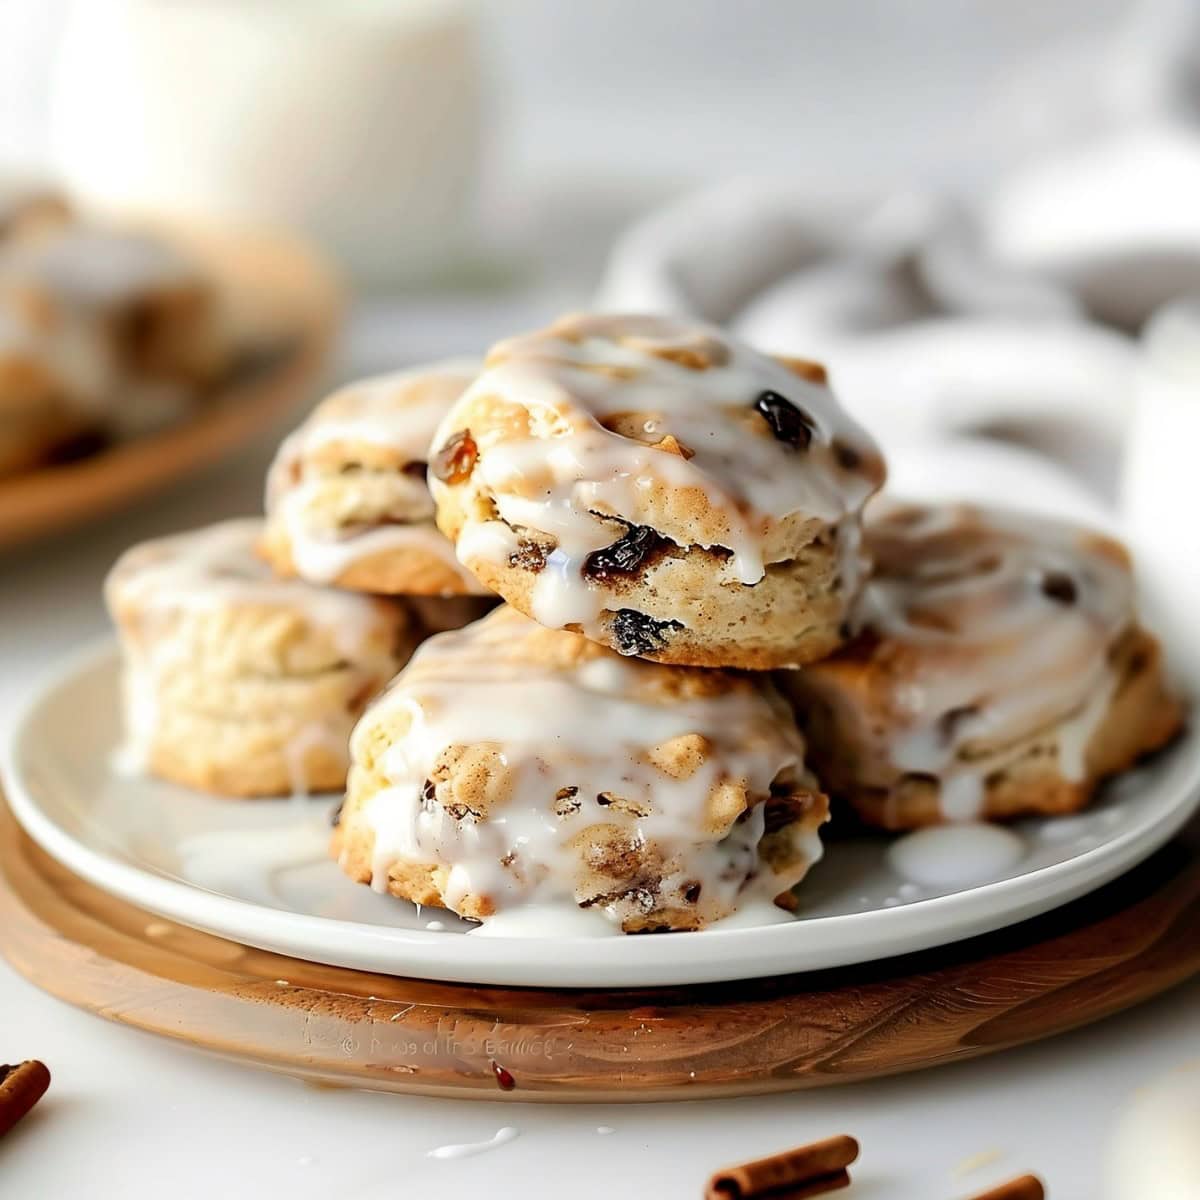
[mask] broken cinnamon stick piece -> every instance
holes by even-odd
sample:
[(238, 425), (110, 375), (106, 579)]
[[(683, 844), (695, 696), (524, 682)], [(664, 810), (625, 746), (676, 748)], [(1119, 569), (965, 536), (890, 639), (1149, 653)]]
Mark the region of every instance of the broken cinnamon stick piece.
[(972, 1200), (1045, 1200), (1045, 1189), (1040, 1179), (1030, 1173), (1013, 1179), (993, 1189), (975, 1196)]
[(45, 1093), (50, 1083), (50, 1072), (41, 1062), (30, 1060), (17, 1065), (0, 1065), (0, 1138), (4, 1135), (29, 1112)]
[(846, 1168), (858, 1158), (859, 1143), (852, 1137), (840, 1135), (835, 1137), (727, 1168), (714, 1174), (707, 1183), (706, 1200), (797, 1200), (847, 1187), (851, 1181)]

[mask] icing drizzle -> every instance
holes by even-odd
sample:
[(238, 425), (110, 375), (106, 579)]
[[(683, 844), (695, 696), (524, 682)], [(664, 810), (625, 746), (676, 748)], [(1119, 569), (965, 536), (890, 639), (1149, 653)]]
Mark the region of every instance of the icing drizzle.
[[(606, 590), (584, 576), (587, 559), (622, 536), (621, 524), (648, 527), (679, 544), (730, 550), (729, 582), (752, 585), (763, 578), (768, 563), (791, 556), (789, 539), (780, 536), (779, 523), (797, 516), (843, 527), (882, 482), (883, 464), (871, 440), (843, 413), (815, 363), (790, 368), (712, 329), (664, 318), (584, 316), (564, 319), (546, 330), (500, 343), (489, 353), (484, 370), (440, 426), (433, 445), (443, 445), (480, 413), (488, 414), (480, 428), (471, 430), (480, 450), (469, 483), (495, 505), (494, 520), (481, 505), (472, 506), (457, 541), (462, 562), (501, 562), (519, 552), (518, 528), (554, 542), (531, 598), (531, 613), (543, 625), (592, 627), (605, 606)], [(439, 503), (448, 485), (435, 479), (430, 484)]]
[(896, 506), (868, 525), (866, 541), (876, 570), (862, 593), (857, 619), (867, 637), (876, 643), (870, 652), (876, 666), (893, 672), (885, 722), (857, 721), (851, 737), (861, 749), (861, 770), (879, 775), (864, 782), (885, 784), (898, 773), (926, 774), (939, 780), (942, 814), (951, 820), (969, 820), (981, 812), (986, 778), (1023, 750), (1025, 741), (1043, 731), (1055, 731), (1061, 775), (1075, 782), (1085, 777), (1087, 744), (1107, 709), (1117, 678), (1108, 651), (1133, 621), (1133, 586), (1127, 555), (1116, 542), (1054, 521), (966, 505), (925, 506)]
[[(643, 904), (646, 912), (680, 894), (709, 920), (729, 913), (746, 897), (772, 899), (797, 881), (821, 853), (816, 831), (822, 812), (804, 832), (803, 860), (781, 877), (758, 858), (765, 806), (773, 786), (801, 785), (804, 749), (801, 736), (771, 685), (742, 678), (689, 682), (689, 673), (617, 656), (574, 635), (543, 630), (510, 608), (503, 608), (466, 629), (432, 638), (363, 717), (352, 740), (352, 796), (359, 770), (377, 775), (383, 786), (367, 799), (363, 815), (374, 834), (374, 885), (383, 890), (393, 862), (437, 863), (451, 869), (444, 897), (453, 909), (468, 895), (486, 897), (498, 913), (515, 906), (572, 907), (583, 898), (579, 880), (586, 868), (579, 835), (600, 825), (614, 828), (628, 845), (656, 851), (663, 867), (656, 897), (621, 895), (595, 905), (618, 925)], [(454, 793), (458, 814), (434, 782), (448, 778), (438, 767), (464, 748), (491, 753), (486, 795)], [(738, 820), (743, 805), (738, 787), (744, 785), (754, 806)], [(381, 729), (389, 744), (378, 752)]]
[[(361, 380), (331, 395), (282, 444), (268, 472), (266, 502), (268, 518), (283, 525), (297, 574), (313, 583), (331, 584), (356, 563), (392, 551), (417, 551), (443, 562), (462, 578), (464, 591), (481, 595), (483, 588), (459, 565), (452, 546), (433, 524), (434, 506), (422, 470), (433, 434), (444, 413), (478, 372), (479, 362), (462, 358)], [(393, 456), (385, 470), (364, 465), (352, 484), (338, 477), (339, 459), (352, 462), (363, 446)]]

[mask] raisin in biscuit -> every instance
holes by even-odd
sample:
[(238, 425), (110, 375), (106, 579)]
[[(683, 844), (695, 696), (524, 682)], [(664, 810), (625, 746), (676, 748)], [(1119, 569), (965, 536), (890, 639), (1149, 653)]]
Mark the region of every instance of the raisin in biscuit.
[(455, 557), (453, 547), (434, 524), (434, 506), (426, 482), (426, 456), (435, 428), (457, 398), (479, 372), (475, 361), (449, 361), (361, 381), (339, 390), (320, 404), (304, 424), (284, 441), (269, 471), (266, 502), (268, 521), (262, 549), (280, 574), (295, 575), (311, 582), (376, 593), (438, 596), (481, 595), (486, 591)]
[(354, 733), (347, 795), (334, 836), (334, 851), (346, 873), (378, 890), (481, 920), (528, 905), (598, 910), (624, 932), (700, 928), (754, 899), (793, 906), (791, 891), (821, 854), (818, 829), (827, 816), (827, 804), (804, 768), (804, 742), (786, 706), (765, 678), (686, 670), (625, 658), (579, 635), (543, 628), (505, 605), (472, 627), (432, 638), (362, 718)]
[(778, 675), (808, 735), (814, 767), (833, 797), (846, 799), (868, 824), (899, 830), (950, 820), (1014, 818), (1025, 814), (1070, 812), (1086, 806), (1098, 782), (1168, 741), (1181, 725), (1181, 706), (1168, 690), (1159, 643), (1137, 623), (1130, 561), (1123, 547), (1106, 537), (1044, 519), (962, 505), (892, 507), (868, 525), (865, 542), (876, 569), (861, 598), (859, 636), (835, 655), (806, 669)]
[(398, 602), (315, 588), (302, 582), (277, 580), (255, 551), (262, 522), (243, 518), (138, 545), (119, 558), (106, 583), (106, 599), (120, 634), (125, 662), (125, 710), (128, 756), (135, 765), (167, 779), (220, 794), (250, 796), (340, 788), (345, 780), (350, 729), (367, 704), (409, 656), (413, 640), (406, 608)]
[(441, 527), (456, 543), (459, 558), (485, 585), (544, 626), (574, 630), (624, 653), (682, 665), (761, 668), (807, 663), (828, 654), (841, 640), (839, 629), (861, 582), (860, 508), (883, 481), (884, 465), (874, 444), (839, 408), (817, 364), (770, 359), (706, 326), (646, 316), (576, 316), (492, 348), (483, 372), (453, 407), (435, 437), (430, 476)]

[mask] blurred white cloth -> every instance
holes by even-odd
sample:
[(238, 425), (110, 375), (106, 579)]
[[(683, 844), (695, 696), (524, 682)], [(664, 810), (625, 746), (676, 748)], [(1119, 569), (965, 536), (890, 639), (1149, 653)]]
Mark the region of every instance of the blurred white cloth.
[(738, 180), (679, 200), (635, 224), (615, 243), (596, 303), (603, 308), (670, 312), (720, 322), (767, 351), (813, 356), (827, 362), (842, 400), (883, 438), (1053, 424), (1104, 444), (1114, 457), (1124, 446), (1141, 357), (1133, 335), (1161, 305), (1200, 288), (1200, 5), (1193, 0), (1143, 0), (1120, 29), (1103, 41), (1052, 48), (1030, 61), (998, 98), (992, 121), (1008, 121), (1008, 141), (1026, 145), (1027, 158), (968, 205), (906, 192), (871, 205), (817, 206), (802, 185)]
[(1079, 299), (1061, 282), (1020, 270), (988, 254), (970, 215), (925, 196), (895, 196), (873, 207), (836, 212), (812, 210), (797, 187), (741, 181), (690, 197), (647, 217), (616, 242), (597, 301), (600, 308), (669, 312), (720, 322), (767, 351), (813, 356), (827, 363), (840, 396), (850, 409), (884, 438), (921, 432), (969, 431), (1007, 420), (1081, 422), (1107, 442), (1116, 442), (1125, 426), (1137, 355), (1129, 335), (1089, 320)]

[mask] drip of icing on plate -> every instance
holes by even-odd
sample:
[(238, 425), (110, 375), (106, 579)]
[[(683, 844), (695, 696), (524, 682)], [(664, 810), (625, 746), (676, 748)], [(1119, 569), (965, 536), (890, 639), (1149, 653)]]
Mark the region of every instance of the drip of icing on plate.
[[(1027, 844), (1017, 833), (1000, 826), (975, 822), (931, 827), (901, 836), (887, 850), (887, 860), (894, 872), (912, 883), (938, 889), (960, 889), (994, 881), (1010, 874), (1027, 855)], [(901, 885), (900, 899), (913, 899), (911, 887)]]
[[(438, 559), (462, 575), (469, 590), (479, 592), (478, 584), (461, 568), (452, 546), (433, 524), (434, 505), (422, 471), (434, 432), (447, 410), (478, 373), (481, 364), (463, 358), (366, 379), (348, 386), (328, 397), (301, 426), (284, 440), (269, 470), (266, 493), (267, 518), (283, 525), (297, 573), (315, 583), (330, 583), (359, 561), (393, 551), (417, 551)], [(354, 483), (365, 511), (362, 516), (346, 503), (329, 505), (335, 488), (344, 492), (344, 480), (331, 465), (342, 447), (352, 460), (355, 448), (362, 445), (395, 457), (386, 469), (362, 469)]]
[[(660, 899), (692, 890), (695, 909), (710, 921), (758, 898), (767, 903), (795, 883), (822, 852), (817, 830), (824, 811), (794, 822), (794, 856), (778, 874), (758, 853), (771, 789), (803, 788), (804, 742), (771, 685), (734, 677), (720, 690), (683, 686), (679, 670), (622, 658), (570, 634), (545, 631), (511, 609), (500, 609), (476, 625), (431, 639), (360, 722), (351, 745), (356, 764), (370, 758), (384, 786), (366, 798), (363, 815), (374, 836), (373, 883), (382, 890), (394, 862), (436, 863), (450, 870), (443, 894), (449, 907), (456, 910), (466, 896), (486, 896), (496, 909), (488, 936), (594, 933), (603, 919), (619, 926), (632, 900), (623, 895), (579, 911), (577, 889), (584, 869), (578, 841), (584, 830), (611, 829), (640, 849), (656, 848), (661, 860)], [(494, 750), (480, 814), (455, 816), (427, 794), (443, 756), (457, 748)], [(740, 817), (728, 808), (743, 781), (754, 806)], [(532, 652), (530, 644), (548, 639), (555, 644)], [(381, 728), (391, 745), (377, 752)], [(680, 759), (670, 752), (691, 746)]]
[(490, 1138), (479, 1142), (442, 1145), (427, 1152), (427, 1157), (445, 1160), (451, 1160), (474, 1156), (491, 1150), (510, 1142), (519, 1136), (519, 1131), (513, 1127), (502, 1127)]
[(185, 837), (178, 844), (180, 874), (191, 883), (209, 890), (272, 906), (279, 906), (280, 899), (275, 889), (275, 877), (281, 872), (325, 861), (328, 851), (328, 829), (325, 822), (302, 819), (285, 828), (216, 830)]
[(987, 775), (1004, 767), (1040, 730), (1051, 731), (1057, 743), (1059, 772), (1070, 781), (1085, 778), (1087, 745), (1106, 712), (1118, 678), (1108, 653), (1134, 620), (1132, 579), (1126, 554), (1114, 541), (1049, 520), (961, 505), (933, 507), (897, 506), (867, 528), (867, 547), (876, 571), (863, 591), (857, 616), (862, 629), (881, 643), (874, 653), (881, 663), (892, 664), (899, 680), (889, 721), (881, 729), (857, 731), (868, 747), (863, 761), (878, 764), (884, 776), (909, 773), (933, 777), (939, 782), (942, 813), (949, 820), (970, 821), (981, 813)]
[[(461, 561), (502, 563), (519, 550), (518, 528), (552, 540), (555, 545), (534, 586), (531, 612), (544, 626), (593, 628), (603, 608), (605, 594), (585, 577), (587, 557), (615, 541), (622, 524), (646, 524), (682, 545), (721, 546), (731, 551), (731, 581), (753, 586), (778, 555), (779, 524), (797, 514), (834, 525), (844, 569), (852, 576), (860, 569), (853, 534), (858, 512), (882, 480), (882, 462), (870, 438), (841, 410), (817, 368), (804, 376), (705, 325), (682, 325), (666, 318), (594, 316), (564, 319), (543, 332), (512, 339), (494, 346), (478, 379), (465, 393), (434, 436), (439, 447), (461, 432), (473, 405), (507, 405), (514, 416), (472, 433), (479, 443), (471, 480), (494, 505), (494, 516), (474, 505), (457, 541)], [(755, 408), (765, 400), (787, 413), (791, 437), (772, 433), (771, 421)], [(663, 500), (668, 495), (686, 498), (687, 518)], [(436, 496), (447, 484), (430, 481)]]

